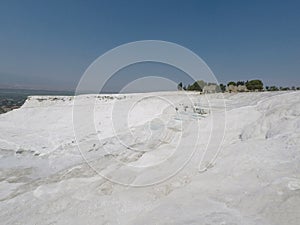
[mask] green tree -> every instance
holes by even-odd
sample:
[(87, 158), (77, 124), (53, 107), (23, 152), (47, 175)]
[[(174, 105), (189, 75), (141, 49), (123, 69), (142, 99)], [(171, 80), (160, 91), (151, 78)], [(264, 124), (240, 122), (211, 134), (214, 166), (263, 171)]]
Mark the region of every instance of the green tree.
[(220, 88), (222, 92), (225, 92), (226, 90), (226, 86), (224, 84), (220, 84)]
[(198, 81), (195, 81), (193, 84), (188, 86), (187, 90), (192, 91), (200, 91), (201, 93), (202, 89), (201, 86), (200, 86)]
[(245, 82), (243, 81), (238, 81), (236, 84), (236, 86), (243, 85), (245, 85)]
[(275, 86), (271, 86), (269, 89), (269, 91), (279, 91), (279, 88)]
[(247, 89), (251, 91), (258, 90), (260, 91), (263, 90), (263, 82), (260, 80), (249, 80), (251, 81), (247, 81), (246, 84)]
[(237, 86), (237, 85), (234, 81), (230, 81), (227, 85), (227, 86), (234, 85), (232, 86)]
[(201, 89), (201, 91), (204, 87), (204, 86), (208, 85), (205, 81), (201, 80), (197, 80), (199, 81), (196, 81), (198, 85)]
[(183, 89), (183, 85), (181, 81), (177, 86), (178, 91), (179, 90), (182, 90)]

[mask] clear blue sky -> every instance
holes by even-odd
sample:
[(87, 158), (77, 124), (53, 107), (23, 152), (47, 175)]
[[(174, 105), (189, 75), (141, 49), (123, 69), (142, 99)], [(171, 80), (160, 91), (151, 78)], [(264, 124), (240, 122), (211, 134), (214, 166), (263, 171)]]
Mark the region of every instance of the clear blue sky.
[(0, 84), (12, 84), (53, 89), (74, 88), (77, 82), (89, 64), (103, 53), (121, 44), (134, 41), (151, 39), (175, 42), (190, 49), (203, 58), (213, 71), (220, 83), (232, 80), (245, 80), (255, 78), (260, 78), (267, 84), (273, 84), (285, 86), (300, 85), (300, 1), (208, 1), (141, 1), (90, 1), (62, 0), (58, 1), (0, 0)]

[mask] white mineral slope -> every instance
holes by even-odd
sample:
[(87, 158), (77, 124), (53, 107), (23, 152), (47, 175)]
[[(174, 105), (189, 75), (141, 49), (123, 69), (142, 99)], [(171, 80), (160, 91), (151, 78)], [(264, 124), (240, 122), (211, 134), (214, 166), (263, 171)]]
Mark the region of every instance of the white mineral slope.
[[(87, 95), (76, 97), (77, 109), (82, 118), (76, 125), (80, 128), (75, 138), (73, 129), (74, 115), (72, 111), (75, 97), (30, 97), (21, 108), (0, 116), (0, 212), (1, 224), (172, 224), (281, 224), (299, 225), (300, 219), (300, 92), (279, 92), (199, 95), (195, 93), (166, 92), (162, 93), (105, 95)], [(137, 188), (129, 185), (147, 184), (165, 178), (185, 163), (187, 158), (191, 160), (178, 173), (161, 183)], [(216, 148), (223, 130), (221, 121), (224, 117), (222, 111), (224, 101), (227, 107), (225, 136), (219, 152)], [(93, 105), (94, 131), (88, 127), (88, 115), (85, 110)], [(205, 114), (199, 116), (197, 108), (204, 108)], [(99, 172), (115, 181), (111, 182), (98, 174)], [(215, 129), (217, 135), (210, 136), (210, 129)], [(207, 150), (207, 154), (202, 157), (208, 143), (212, 143)], [(218, 153), (216, 160), (210, 161), (214, 156)], [(120, 185), (115, 182), (120, 182), (128, 185)], [(196, 152), (192, 154), (195, 146)]]

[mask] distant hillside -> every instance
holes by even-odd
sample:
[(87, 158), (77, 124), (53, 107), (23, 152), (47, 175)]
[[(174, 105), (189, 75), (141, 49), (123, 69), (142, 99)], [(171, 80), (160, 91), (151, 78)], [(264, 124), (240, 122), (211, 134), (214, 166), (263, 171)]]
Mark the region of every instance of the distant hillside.
[(4, 89), (0, 89), (0, 114), (3, 113), (10, 111), (14, 109), (18, 108), (23, 105), (28, 96), (37, 95), (45, 95), (66, 96), (70, 96), (74, 94), (74, 92), (68, 91), (59, 91), (39, 90), (18, 89), (14, 89), (2, 88)]

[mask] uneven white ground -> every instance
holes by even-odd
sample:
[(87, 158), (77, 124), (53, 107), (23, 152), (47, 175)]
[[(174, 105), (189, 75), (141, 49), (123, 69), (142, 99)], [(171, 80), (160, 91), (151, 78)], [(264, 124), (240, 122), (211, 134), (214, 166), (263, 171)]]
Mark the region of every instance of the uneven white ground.
[[(300, 92), (244, 93), (236, 94), (214, 95), (201, 96), (191, 93), (187, 96), (179, 92), (120, 95), (81, 96), (76, 99), (76, 115), (72, 114), (74, 97), (31, 97), (20, 109), (0, 115), (0, 224), (131, 224), (239, 224), (281, 224), (300, 225)], [(199, 114), (197, 108), (204, 108), (205, 114)], [(223, 110), (224, 101), (226, 105), (226, 118)], [(92, 117), (87, 112), (92, 105)], [(93, 122), (93, 130), (89, 125), (91, 117)], [(220, 149), (218, 144), (225, 135)], [(222, 122), (225, 118), (226, 122), (225, 130)]]

